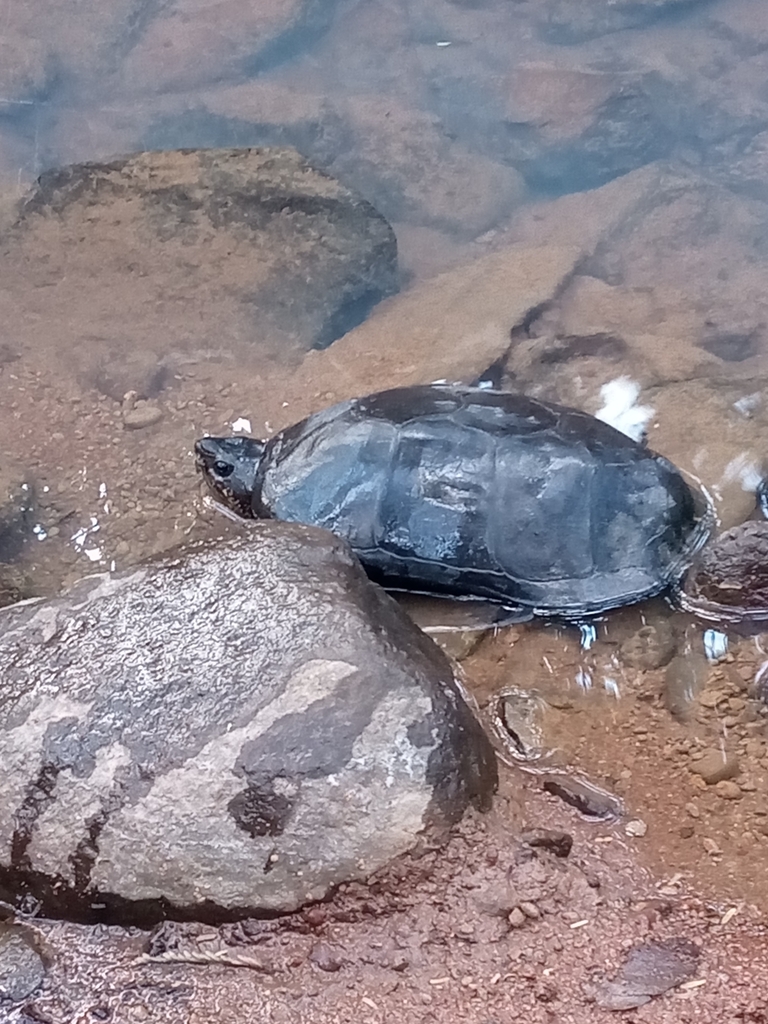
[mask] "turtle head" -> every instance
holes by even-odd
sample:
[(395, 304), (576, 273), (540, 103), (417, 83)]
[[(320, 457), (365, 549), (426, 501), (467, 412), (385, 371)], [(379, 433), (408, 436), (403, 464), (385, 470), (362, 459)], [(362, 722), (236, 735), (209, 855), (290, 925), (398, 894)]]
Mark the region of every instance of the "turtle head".
[(228, 437), (205, 437), (195, 442), (194, 446), (198, 468), (213, 494), (228, 507), (245, 517), (252, 517), (251, 499), (257, 471), (265, 448), (264, 442), (242, 436)]

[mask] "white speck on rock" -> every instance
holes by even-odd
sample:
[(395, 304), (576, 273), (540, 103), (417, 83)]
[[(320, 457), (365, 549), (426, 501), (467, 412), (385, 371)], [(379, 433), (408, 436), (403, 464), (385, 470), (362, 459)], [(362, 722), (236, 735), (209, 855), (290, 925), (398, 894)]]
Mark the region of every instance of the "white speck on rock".
[(743, 491), (754, 492), (762, 481), (764, 475), (759, 464), (746, 453), (741, 453), (731, 460), (725, 467), (720, 485), (737, 480), (740, 481)]

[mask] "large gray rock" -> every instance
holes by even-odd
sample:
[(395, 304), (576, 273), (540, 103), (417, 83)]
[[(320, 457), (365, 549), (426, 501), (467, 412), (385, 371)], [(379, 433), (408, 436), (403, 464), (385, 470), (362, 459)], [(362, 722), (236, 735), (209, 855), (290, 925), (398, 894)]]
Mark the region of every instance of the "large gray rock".
[(486, 807), (496, 783), (495, 759), (487, 739), (459, 694), (448, 661), (383, 591), (371, 584), (345, 544), (324, 531), (272, 523), (247, 524), (233, 538), (121, 573), (84, 579), (61, 598), (18, 604), (0, 614), (0, 898), (39, 900), (45, 913), (88, 919), (149, 921), (166, 914), (219, 918), (264, 910), (285, 911), (324, 896), (341, 881), (364, 878), (423, 839), (439, 840), (470, 804)]

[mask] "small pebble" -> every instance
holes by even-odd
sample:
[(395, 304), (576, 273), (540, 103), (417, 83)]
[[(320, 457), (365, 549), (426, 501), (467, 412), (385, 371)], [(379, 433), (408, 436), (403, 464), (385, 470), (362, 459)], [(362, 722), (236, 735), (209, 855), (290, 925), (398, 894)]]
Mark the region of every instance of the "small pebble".
[(699, 696), (699, 702), (701, 706), (710, 709), (714, 709), (721, 701), (725, 699), (725, 694), (720, 690), (704, 690)]
[(731, 754), (725, 754), (720, 750), (711, 748), (703, 751), (700, 757), (689, 764), (690, 771), (700, 776), (707, 785), (713, 785), (723, 780), (731, 779), (739, 773), (740, 767), (738, 758)]
[(133, 430), (145, 428), (159, 422), (162, 418), (163, 414), (162, 409), (158, 406), (145, 403), (138, 403), (134, 408), (124, 412), (122, 417), (124, 428)]
[(529, 847), (544, 849), (561, 858), (567, 858), (572, 850), (573, 840), (571, 835), (562, 831), (539, 828), (525, 830), (521, 835), (521, 841)]
[(625, 835), (632, 837), (644, 837), (647, 833), (647, 824), (643, 821), (639, 819), (628, 821), (625, 827)]
[(742, 798), (742, 790), (738, 784), (729, 780), (724, 780), (717, 783), (715, 787), (715, 791), (720, 798), (727, 800), (737, 800)]
[(650, 670), (662, 667), (670, 661), (675, 652), (675, 637), (669, 625), (665, 622), (660, 622), (655, 625), (650, 624), (642, 627), (632, 636), (623, 642), (619, 650), (619, 656), (626, 666), (643, 670)]
[(562, 774), (548, 774), (541, 777), (542, 788), (547, 792), (557, 796), (588, 817), (604, 820), (614, 820), (622, 816), (623, 808), (622, 802), (614, 795), (586, 780)]
[(124, 415), (131, 412), (135, 408), (138, 397), (136, 390), (128, 390), (123, 396), (121, 405), (122, 411)]
[(309, 955), (309, 959), (321, 970), (328, 973), (334, 973), (340, 970), (343, 965), (343, 959), (338, 950), (337, 950), (329, 944), (321, 941), (317, 944)]
[(525, 916), (531, 919), (538, 919), (541, 915), (538, 907), (532, 902), (525, 901), (520, 903), (519, 908)]
[(519, 907), (515, 907), (508, 915), (508, 923), (513, 928), (519, 928), (525, 923), (526, 919), (525, 915)]
[(690, 802), (685, 805), (685, 809), (689, 816), (695, 819), (700, 818), (700, 811), (697, 805), (692, 802)]

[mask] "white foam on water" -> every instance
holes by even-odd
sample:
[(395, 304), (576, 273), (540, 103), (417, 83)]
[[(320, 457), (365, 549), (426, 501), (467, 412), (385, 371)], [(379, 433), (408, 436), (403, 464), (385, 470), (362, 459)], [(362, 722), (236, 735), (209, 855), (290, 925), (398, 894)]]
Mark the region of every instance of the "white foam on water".
[(653, 407), (636, 405), (641, 389), (639, 384), (625, 375), (611, 381), (601, 387), (600, 391), (603, 405), (594, 416), (637, 441), (642, 441), (647, 425), (654, 415)]
[(580, 627), (580, 644), (583, 650), (589, 650), (597, 639), (597, 630), (595, 626), (591, 624), (582, 624)]
[(719, 486), (732, 482), (739, 481), (743, 490), (754, 493), (764, 477), (763, 469), (755, 460), (744, 452), (734, 458), (725, 466)]
[(603, 682), (604, 690), (617, 700), (621, 697), (619, 686), (616, 680), (612, 677), (604, 677)]
[(576, 674), (575, 679), (576, 683), (582, 690), (587, 691), (591, 689), (593, 684), (592, 676), (590, 671), (585, 669), (579, 669)]
[(85, 555), (91, 562), (97, 562), (102, 560), (102, 549), (99, 547), (86, 547), (86, 543), (91, 536), (100, 530), (100, 525), (97, 516), (91, 516), (89, 526), (79, 528), (71, 537), (71, 541), (78, 552)]
[(723, 658), (728, 652), (728, 638), (726, 634), (714, 629), (706, 629), (703, 635), (703, 640), (706, 657), (711, 662), (716, 662)]

